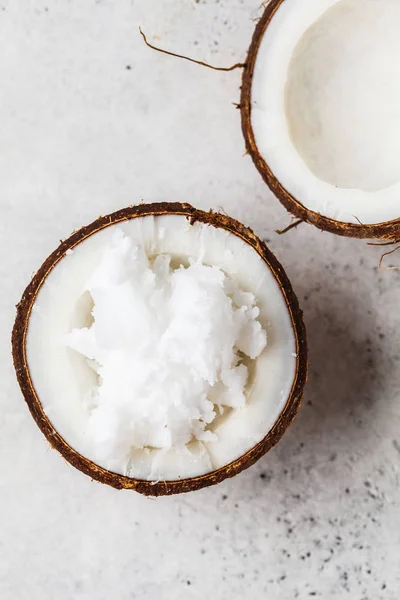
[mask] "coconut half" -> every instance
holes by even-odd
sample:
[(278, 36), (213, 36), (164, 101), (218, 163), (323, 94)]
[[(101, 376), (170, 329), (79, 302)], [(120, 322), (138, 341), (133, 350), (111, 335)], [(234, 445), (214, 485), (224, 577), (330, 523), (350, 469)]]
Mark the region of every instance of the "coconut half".
[(248, 152), (267, 184), (282, 203), (293, 215), (324, 230), (352, 237), (398, 239), (400, 223), (400, 60), (400, 3), (396, 0), (271, 0), (257, 25), (249, 51), (243, 78), (241, 101), (242, 127)]
[[(306, 378), (307, 356), (305, 330), (297, 299), (282, 267), (263, 242), (250, 230), (226, 215), (202, 212), (187, 204), (161, 203), (127, 208), (99, 219), (76, 232), (59, 246), (44, 262), (26, 289), (18, 306), (12, 337), (13, 358), (19, 384), (34, 419), (52, 447), (56, 448), (71, 464), (94, 479), (120, 489), (126, 487), (147, 495), (172, 494), (194, 490), (219, 482), (238, 473), (252, 464), (278, 442), (298, 410)], [(72, 330), (90, 324), (93, 305), (84, 287), (116, 229), (142, 245), (152, 257), (167, 253), (181, 264), (200, 257), (202, 264), (216, 266), (239, 284), (242, 290), (253, 293), (260, 311), (259, 320), (268, 337), (267, 346), (251, 366), (251, 380), (247, 386), (245, 407), (230, 410), (221, 418), (217, 417), (211, 427), (218, 441), (194, 441), (186, 445), (185, 452), (152, 448), (135, 449), (128, 464), (109, 464), (98, 460), (85, 436), (86, 416), (82, 407), (85, 391), (93, 382), (93, 372), (82, 357), (62, 343)]]

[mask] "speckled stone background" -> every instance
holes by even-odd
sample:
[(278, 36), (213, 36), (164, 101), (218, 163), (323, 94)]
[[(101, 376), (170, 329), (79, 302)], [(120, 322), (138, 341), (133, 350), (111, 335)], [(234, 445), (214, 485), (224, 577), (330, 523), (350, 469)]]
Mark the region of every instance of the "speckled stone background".
[[(233, 104), (239, 99), (240, 71), (222, 74), (152, 52), (139, 38), (138, 25), (158, 44), (225, 66), (244, 60), (261, 0), (1, 0), (0, 5), (0, 169), (1, 235), (0, 356), (1, 360), (0, 431), (0, 600), (121, 600), (252, 599), (397, 600), (400, 596), (400, 432), (399, 271), (378, 271), (377, 266), (382, 250), (357, 241), (336, 238), (304, 225), (280, 238), (273, 229), (289, 224), (289, 216), (267, 190), (244, 150), (239, 114)], [(265, 238), (286, 268), (303, 306), (309, 337), (311, 369), (303, 407), (293, 427), (274, 450), (246, 473), (213, 488), (185, 496), (151, 500), (129, 492), (118, 492), (95, 483), (73, 469), (48, 447), (30, 416), (14, 379), (9, 340), (15, 305), (32, 273), (61, 238), (99, 215), (141, 201), (186, 200), (204, 209), (221, 207)], [(391, 260), (400, 265), (400, 253)]]

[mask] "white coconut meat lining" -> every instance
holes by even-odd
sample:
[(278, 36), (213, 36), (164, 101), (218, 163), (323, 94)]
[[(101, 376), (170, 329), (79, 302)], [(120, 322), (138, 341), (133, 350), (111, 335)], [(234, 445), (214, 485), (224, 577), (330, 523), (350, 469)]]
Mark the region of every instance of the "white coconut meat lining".
[(102, 467), (119, 474), (155, 481), (194, 477), (213, 471), (237, 459), (261, 441), (275, 424), (289, 397), (296, 373), (296, 346), (292, 322), (284, 296), (274, 276), (265, 262), (251, 246), (232, 233), (201, 223), (190, 225), (184, 216), (167, 215), (138, 218), (108, 227), (86, 238), (56, 264), (39, 290), (29, 322), (26, 346), (28, 367), (35, 391), (53, 426), (73, 449)]
[(258, 150), (274, 175), (288, 192), (308, 209), (338, 221), (367, 224), (381, 223), (399, 218), (400, 171), (400, 4), (397, 0), (284, 0), (267, 26), (259, 47), (254, 70), (251, 95), (252, 125)]

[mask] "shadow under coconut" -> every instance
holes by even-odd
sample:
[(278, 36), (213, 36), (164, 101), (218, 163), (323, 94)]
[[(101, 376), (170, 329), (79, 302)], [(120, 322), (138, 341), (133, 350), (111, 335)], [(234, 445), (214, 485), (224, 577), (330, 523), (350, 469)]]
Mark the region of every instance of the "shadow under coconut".
[(369, 305), (367, 297), (345, 295), (322, 284), (306, 295), (299, 294), (303, 307), (308, 339), (309, 355), (309, 377), (302, 404), (297, 417), (278, 445), (258, 463), (256, 468), (248, 471), (249, 483), (256, 494), (271, 481), (285, 493), (295, 493), (301, 490), (316, 499), (320, 490), (324, 496), (327, 487), (347, 490), (356, 458), (372, 450), (374, 435), (374, 423), (384, 397), (380, 392), (379, 354), (378, 333), (373, 331), (375, 322), (373, 308)]

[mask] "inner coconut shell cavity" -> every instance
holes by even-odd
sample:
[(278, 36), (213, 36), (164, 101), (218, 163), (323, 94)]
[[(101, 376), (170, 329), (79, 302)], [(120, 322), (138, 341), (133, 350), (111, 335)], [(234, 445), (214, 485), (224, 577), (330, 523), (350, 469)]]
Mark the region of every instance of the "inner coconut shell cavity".
[(271, 0), (256, 27), (249, 51), (243, 76), (241, 102), (242, 127), (248, 152), (265, 181), (287, 210), (299, 219), (336, 234), (361, 238), (399, 239), (400, 221), (400, 68), (400, 4), (395, 0)]
[[(300, 404), (307, 371), (307, 354), (305, 330), (298, 302), (283, 268), (264, 243), (249, 229), (226, 215), (198, 210), (188, 204), (172, 203), (160, 203), (126, 208), (98, 219), (70, 236), (46, 259), (26, 289), (17, 307), (17, 314), (12, 336), (13, 359), (19, 384), (32, 416), (52, 447), (75, 467), (92, 478), (118, 489), (132, 489), (146, 495), (159, 496), (191, 491), (215, 484), (235, 475), (255, 462), (278, 442), (296, 414)], [(64, 411), (66, 404), (82, 401), (79, 395), (74, 396), (78, 371), (87, 368), (69, 351), (45, 340), (53, 339), (59, 322), (60, 333), (64, 334), (77, 324), (87, 327), (91, 309), (90, 299), (81, 296), (82, 284), (109, 240), (120, 229), (128, 236), (140, 240), (147, 252), (157, 255), (167, 253), (183, 264), (198, 254), (202, 238), (206, 239), (202, 260), (204, 264), (215, 265), (238, 282), (244, 291), (254, 291), (260, 312), (260, 322), (266, 328), (268, 341), (265, 349), (253, 364), (251, 388), (248, 392), (245, 411), (250, 407), (253, 412), (232, 411), (236, 425), (221, 431), (218, 450), (204, 450), (210, 457), (211, 468), (193, 464), (172, 478), (167, 466), (158, 479), (132, 476), (122, 469), (110, 469), (89, 456), (71, 421)], [(258, 419), (264, 429), (251, 436), (247, 430), (253, 417)], [(48, 294), (52, 294), (52, 308), (43, 320)], [(59, 389), (68, 379), (72, 381), (72, 389)], [(40, 337), (40, 349), (33, 346)], [(74, 301), (64, 301), (69, 294)], [(59, 317), (63, 310), (67, 316)]]

